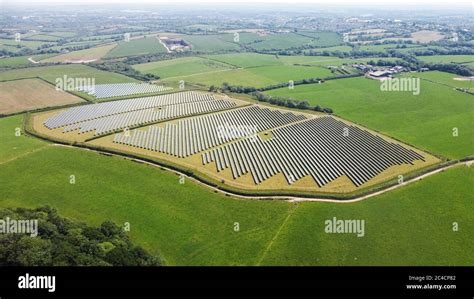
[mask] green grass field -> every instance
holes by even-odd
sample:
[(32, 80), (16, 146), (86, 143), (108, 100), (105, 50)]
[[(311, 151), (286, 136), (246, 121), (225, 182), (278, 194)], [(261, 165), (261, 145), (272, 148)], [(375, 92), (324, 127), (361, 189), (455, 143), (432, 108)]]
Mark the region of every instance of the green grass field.
[[(0, 67), (17, 66), (30, 64), (34, 65), (27, 59), (32, 56), (15, 56), (17, 57), (12, 57), (4, 58), (0, 59)], [(55, 54), (38, 54), (40, 55), (35, 55), (31, 57), (36, 61), (40, 61), (39, 60), (48, 58), (57, 55)]]
[(208, 59), (197, 57), (187, 57), (183, 58), (168, 60), (146, 63), (132, 66), (137, 70), (143, 73), (150, 73), (158, 75), (162, 78), (175, 77), (179, 77), (210, 72), (214, 72), (224, 70), (228, 70), (234, 68), (233, 66), (220, 62)]
[(233, 65), (238, 67), (247, 68), (262, 66), (277, 65), (291, 65), (298, 64), (311, 65), (330, 66), (328, 65), (339, 66), (345, 64), (362, 63), (366, 63), (371, 60), (396, 61), (398, 58), (384, 58), (372, 57), (353, 59), (342, 59), (337, 57), (323, 56), (293, 56), (275, 55), (251, 53), (236, 53), (234, 54), (208, 55), (204, 57)]
[(137, 80), (120, 74), (103, 71), (84, 65), (77, 64), (75, 65), (67, 65), (51, 66), (27, 68), (11, 70), (0, 73), (0, 81), (34, 77), (39, 77), (51, 83), (55, 84), (57, 78), (63, 78), (64, 75), (71, 78), (95, 78), (95, 84), (114, 83), (119, 83), (136, 82)]
[[(25, 136), (22, 128), (23, 114), (9, 117), (0, 118), (0, 138), (2, 141), (0, 144), (0, 165), (12, 159), (28, 154), (45, 146), (47, 143), (31, 137)], [(15, 135), (19, 129), (20, 136)]]
[[(232, 85), (237, 85), (258, 87), (262, 87), (291, 80), (298, 80), (308, 78), (332, 76), (332, 74), (328, 69), (317, 66), (304, 66), (282, 65), (276, 65), (272, 66), (266, 66), (243, 69), (236, 69), (232, 70), (200, 74), (187, 76), (184, 80), (187, 82), (203, 84), (207, 86), (213, 85), (220, 86), (225, 82), (226, 82)], [(164, 82), (169, 82), (165, 78)]]
[[(463, 88), (470, 89), (474, 89), (474, 80), (459, 80), (462, 76), (457, 75), (449, 73), (437, 71), (428, 71), (430, 72), (425, 72), (412, 74), (412, 73), (406, 75), (424, 79), (438, 83), (447, 85), (453, 87)], [(458, 80), (455, 80), (456, 77)]]
[(233, 42), (233, 34), (215, 34), (211, 35), (183, 35), (177, 36), (183, 39), (192, 45), (192, 51), (207, 53), (205, 52), (226, 51), (234, 51), (239, 49), (240, 47), (238, 44)]
[(274, 55), (270, 55), (254, 53), (237, 53), (233, 54), (227, 54), (213, 55), (203, 56), (207, 58), (218, 61), (238, 67), (245, 68), (261, 66), (272, 65), (278, 65), (282, 64), (282, 60), (278, 59), (279, 57)]
[[(269, 91), (268, 94), (286, 96), (302, 100), (308, 100), (311, 106), (319, 105), (323, 107), (330, 107), (340, 116), (411, 144), (425, 150), (450, 158), (461, 158), (473, 154), (473, 145), (472, 120), (474, 116), (474, 102), (472, 96), (456, 91), (449, 87), (421, 80), (420, 95), (415, 95), (411, 92), (393, 92), (381, 91), (379, 81), (362, 78), (348, 78), (328, 81), (322, 84), (301, 85), (296, 87), (292, 90), (285, 88)], [(453, 137), (453, 128), (458, 128), (459, 137)]]
[(421, 60), (426, 62), (437, 63), (462, 63), (460, 64), (474, 62), (474, 55), (434, 55), (432, 56), (418, 56), (417, 58)]
[(159, 41), (157, 37), (149, 36), (144, 38), (132, 39), (128, 42), (123, 41), (119, 42), (117, 46), (107, 53), (106, 57), (110, 58), (115, 57), (121, 57), (137, 55), (141, 55), (159, 53), (164, 53), (167, 51), (164, 47)]
[[(130, 222), (132, 240), (154, 254), (160, 253), (169, 265), (474, 265), (471, 253), (474, 243), (472, 238), (474, 198), (470, 188), (474, 182), (474, 168), (459, 167), (376, 197), (358, 203), (344, 204), (310, 202), (295, 204), (279, 201), (239, 200), (217, 194), (188, 180), (181, 186), (178, 176), (154, 167), (78, 149), (52, 146), (29, 137), (19, 137), (8, 146), (0, 145), (2, 157), (14, 146), (23, 149), (16, 154), (17, 159), (0, 161), (0, 207), (37, 207), (47, 205), (55, 207), (62, 216), (96, 226), (105, 220), (112, 220), (119, 224)], [(353, 235), (324, 234), (324, 221), (333, 217), (365, 220), (365, 237), (359, 238)], [(21, 116), (0, 119), (0, 134), (4, 137), (16, 127), (21, 126)], [(459, 232), (452, 232), (452, 222), (459, 222)], [(69, 184), (70, 175), (76, 175), (76, 184)], [(241, 231), (233, 231), (237, 221)], [(36, 151), (26, 155), (21, 153)]]
[[(418, 48), (422, 49), (424, 48), (419, 45), (415, 44), (406, 44), (402, 45), (396, 44), (382, 44), (378, 45), (361, 45), (358, 50), (363, 51), (385, 52), (386, 50), (390, 50), (403, 51), (409, 49), (413, 50), (414, 48)], [(396, 47), (399, 46), (398, 48)]]
[[(474, 209), (474, 196), (470, 189), (474, 182), (474, 168), (462, 166), (433, 176), (391, 192), (357, 203), (342, 205), (337, 205), (330, 203), (305, 203), (300, 205), (282, 227), (277, 237), (262, 260), (263, 265), (336, 265), (340, 266), (385, 265), (395, 266), (415, 265), (419, 266), (434, 265), (474, 265), (474, 257), (471, 253), (474, 248), (472, 233), (474, 229), (474, 215), (465, 211)], [(365, 237), (358, 237), (353, 234), (325, 234), (325, 220), (334, 218), (341, 219), (356, 219), (365, 220)], [(453, 222), (459, 223), (459, 231), (453, 232)]]
[(259, 37), (259, 40), (255, 42), (246, 44), (250, 47), (256, 50), (282, 50), (294, 47), (309, 45), (316, 47), (326, 47), (339, 45), (342, 41), (339, 35), (335, 33), (325, 32), (318, 32), (302, 31), (304, 32), (292, 33), (281, 33), (268, 35)]

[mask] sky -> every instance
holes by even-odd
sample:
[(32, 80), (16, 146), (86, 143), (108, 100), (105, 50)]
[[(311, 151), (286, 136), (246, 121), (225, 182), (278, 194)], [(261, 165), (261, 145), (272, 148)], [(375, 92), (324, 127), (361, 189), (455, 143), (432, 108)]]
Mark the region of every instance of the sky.
[(0, 0), (0, 2), (9, 3), (43, 3), (80, 4), (128, 3), (133, 4), (139, 3), (148, 4), (172, 4), (174, 5), (179, 3), (186, 4), (201, 4), (205, 3), (226, 4), (271, 4), (278, 3), (282, 4), (287, 3), (288, 5), (297, 4), (316, 4), (339, 5), (349, 5), (353, 6), (358, 5), (370, 5), (383, 6), (385, 3), (391, 6), (398, 5), (402, 6), (411, 5), (440, 6), (473, 6), (473, 0), (452, 0), (448, 1), (430, 0), (399, 0), (395, 1), (373, 0), (359, 0), (355, 1), (343, 0), (265, 0)]

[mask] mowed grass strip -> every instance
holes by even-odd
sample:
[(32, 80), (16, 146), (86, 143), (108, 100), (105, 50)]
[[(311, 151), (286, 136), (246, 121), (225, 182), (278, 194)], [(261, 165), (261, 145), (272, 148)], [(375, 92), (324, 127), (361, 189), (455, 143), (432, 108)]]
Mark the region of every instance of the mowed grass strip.
[(39, 79), (22, 79), (24, 80), (19, 80), (0, 82), (0, 90), (2, 91), (0, 94), (0, 114), (9, 114), (24, 111), (32, 110), (40, 108), (51, 107), (83, 102), (81, 98), (61, 90), (56, 90), (56, 88), (50, 84)]
[[(474, 103), (472, 95), (459, 92), (439, 84), (421, 80), (420, 94), (416, 95), (408, 91), (381, 91), (379, 81), (362, 78), (347, 78), (327, 81), (321, 84), (300, 85), (291, 90), (287, 88), (278, 89), (267, 92), (267, 94), (285, 96), (301, 100), (308, 100), (311, 106), (319, 105), (332, 108), (337, 115), (376, 130), (427, 151), (452, 159), (461, 158), (473, 154), (473, 146), (474, 134), (472, 128), (472, 120), (474, 116)], [(453, 136), (454, 127), (458, 132), (458, 137)]]
[(94, 78), (96, 84), (117, 83), (121, 83), (138, 82), (134, 79), (120, 74), (99, 70), (85, 65), (77, 64), (75, 65), (69, 65), (49, 66), (26, 68), (11, 70), (3, 72), (0, 72), (0, 81), (12, 80), (26, 78), (39, 77), (53, 84), (56, 84), (56, 80), (60, 79), (64, 80), (64, 75), (67, 78)]
[[(301, 203), (285, 224), (262, 261), (262, 265), (315, 265), (346, 266), (355, 265), (359, 266), (372, 265), (408, 266), (449, 265), (474, 265), (474, 241), (472, 237), (474, 229), (474, 216), (471, 212), (474, 208), (474, 196), (471, 189), (474, 182), (474, 167), (460, 166), (432, 176), (415, 183), (361, 202), (347, 204), (317, 203), (313, 202)], [(341, 220), (364, 220), (364, 237), (344, 233), (334, 234), (325, 232), (326, 221), (334, 218)], [(459, 231), (453, 231), (454, 223), (458, 223)]]
[(0, 140), (3, 142), (0, 142), (0, 165), (20, 156), (31, 153), (48, 144), (47, 143), (36, 138), (30, 137), (25, 135), (22, 126), (24, 115), (16, 115), (14, 116), (0, 118)]
[(149, 73), (160, 76), (160, 78), (176, 77), (180, 77), (197, 74), (227, 70), (235, 68), (234, 66), (217, 61), (198, 57), (186, 57), (183, 58), (168, 60), (139, 64), (133, 66), (135, 69), (143, 73)]

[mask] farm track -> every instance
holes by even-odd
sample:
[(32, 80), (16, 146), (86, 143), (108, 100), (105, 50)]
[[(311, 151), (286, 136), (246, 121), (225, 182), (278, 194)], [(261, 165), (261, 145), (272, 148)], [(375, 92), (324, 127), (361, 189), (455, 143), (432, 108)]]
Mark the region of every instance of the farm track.
[(357, 202), (379, 195), (383, 194), (418, 181), (451, 168), (461, 165), (471, 166), (474, 161), (474, 157), (469, 158), (466, 160), (447, 165), (416, 176), (400, 184), (384, 187), (383, 189), (364, 194), (351, 199), (332, 199), (317, 197), (312, 197), (272, 195), (243, 195), (224, 190), (213, 186), (208, 183), (195, 178), (182, 172), (160, 164), (158, 162), (154, 163), (138, 158), (133, 158), (125, 155), (103, 151), (96, 149), (56, 143), (53, 143), (54, 146), (58, 146), (72, 148), (77, 148), (111, 156), (123, 158), (140, 163), (160, 168), (185, 177), (200, 185), (207, 187), (216, 192), (229, 196), (242, 199), (275, 200), (273, 199), (284, 200), (294, 203), (301, 202), (328, 202), (344, 204)]

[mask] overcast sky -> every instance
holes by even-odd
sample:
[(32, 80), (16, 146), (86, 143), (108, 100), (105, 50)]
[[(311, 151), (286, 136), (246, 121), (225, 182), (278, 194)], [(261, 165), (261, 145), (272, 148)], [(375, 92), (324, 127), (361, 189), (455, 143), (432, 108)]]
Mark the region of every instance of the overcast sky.
[(289, 5), (297, 3), (300, 4), (308, 4), (349, 5), (353, 6), (358, 4), (363, 5), (367, 5), (367, 4), (380, 6), (386, 4), (390, 6), (422, 5), (427, 6), (467, 6), (472, 7), (474, 1), (470, 0), (452, 0), (448, 1), (430, 0), (399, 0), (395, 1), (373, 0), (358, 0), (356, 1), (340, 0), (276, 0), (196, 0), (127, 0), (49, 0), (0, 0), (0, 2), (12, 4), (21, 2), (30, 3), (55, 3), (70, 4), (74, 3), (81, 4), (92, 4), (115, 3), (124, 3), (135, 4), (139, 3), (158, 4), (177, 4), (181, 3), (186, 4), (201, 4), (205, 3), (234, 4), (259, 4), (288, 3)]

